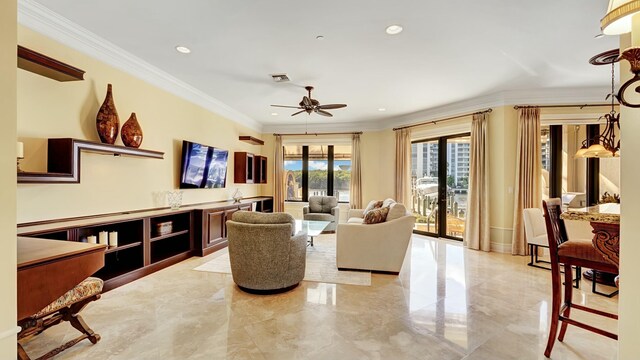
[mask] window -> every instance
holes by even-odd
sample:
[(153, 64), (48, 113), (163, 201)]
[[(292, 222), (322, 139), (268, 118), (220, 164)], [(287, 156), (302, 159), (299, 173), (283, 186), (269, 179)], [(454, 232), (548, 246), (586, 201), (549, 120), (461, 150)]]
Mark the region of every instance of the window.
[(293, 145), (284, 145), (285, 195), (285, 201), (308, 201), (308, 196), (321, 195), (336, 196), (339, 202), (349, 202), (350, 198), (349, 194), (351, 171), (351, 145), (311, 145), (307, 146)]

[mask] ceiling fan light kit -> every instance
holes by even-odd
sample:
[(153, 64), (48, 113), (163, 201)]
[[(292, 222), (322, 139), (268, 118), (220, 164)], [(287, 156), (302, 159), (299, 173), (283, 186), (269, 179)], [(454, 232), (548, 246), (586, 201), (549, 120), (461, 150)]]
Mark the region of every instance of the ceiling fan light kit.
[(314, 89), (313, 86), (307, 86), (304, 88), (308, 91), (308, 95), (304, 95), (298, 106), (274, 105), (270, 105), (273, 107), (278, 107), (299, 109), (300, 111), (295, 112), (290, 116), (294, 116), (305, 112), (310, 115), (313, 113), (328, 117), (334, 116), (326, 110), (336, 109), (343, 108), (347, 106), (346, 104), (331, 104), (321, 105), (318, 100), (312, 98), (311, 91)]

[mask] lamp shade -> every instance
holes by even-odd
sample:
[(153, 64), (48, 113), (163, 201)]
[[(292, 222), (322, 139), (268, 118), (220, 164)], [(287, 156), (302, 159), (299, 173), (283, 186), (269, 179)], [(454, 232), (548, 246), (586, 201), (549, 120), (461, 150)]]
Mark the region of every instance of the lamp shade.
[(590, 146), (589, 147), (584, 154), (584, 157), (591, 158), (604, 158), (613, 157), (613, 156), (612, 152), (606, 149), (603, 145), (599, 144), (595, 144)]
[(631, 32), (632, 26), (632, 16), (640, 11), (640, 0), (610, 0), (607, 13), (601, 21), (601, 30), (606, 35), (618, 35)]
[(586, 146), (582, 146), (575, 154), (574, 157), (577, 158), (584, 158), (587, 151), (587, 147)]

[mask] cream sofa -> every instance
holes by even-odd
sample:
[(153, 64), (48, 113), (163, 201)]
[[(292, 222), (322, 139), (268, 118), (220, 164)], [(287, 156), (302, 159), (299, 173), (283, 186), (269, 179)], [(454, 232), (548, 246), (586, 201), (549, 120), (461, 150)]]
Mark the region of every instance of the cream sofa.
[(390, 208), (386, 221), (378, 224), (363, 224), (364, 209), (349, 210), (347, 223), (339, 223), (337, 227), (337, 238), (336, 259), (338, 270), (355, 269), (397, 273), (401, 270), (411, 237), (415, 221), (415, 217), (408, 212), (403, 204), (398, 203), (388, 198), (383, 205)]

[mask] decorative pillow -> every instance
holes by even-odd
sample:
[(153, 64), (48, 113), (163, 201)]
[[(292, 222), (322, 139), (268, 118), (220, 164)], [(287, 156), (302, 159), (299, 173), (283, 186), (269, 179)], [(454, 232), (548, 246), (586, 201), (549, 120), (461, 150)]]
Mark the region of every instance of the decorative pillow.
[(390, 209), (385, 221), (389, 221), (397, 219), (402, 217), (406, 215), (407, 214), (407, 210), (406, 208), (403, 204), (399, 203), (394, 203), (389, 206), (389, 210)]
[(370, 211), (374, 209), (381, 208), (383, 203), (383, 201), (372, 200), (363, 211), (363, 214), (367, 214)]
[(389, 209), (388, 207), (383, 207), (381, 208), (377, 208), (372, 210), (365, 214), (365, 216), (363, 222), (365, 224), (373, 224), (385, 222)]
[(396, 201), (390, 198), (388, 198), (384, 200), (382, 206), (384, 207), (388, 207), (395, 203), (396, 203)]

